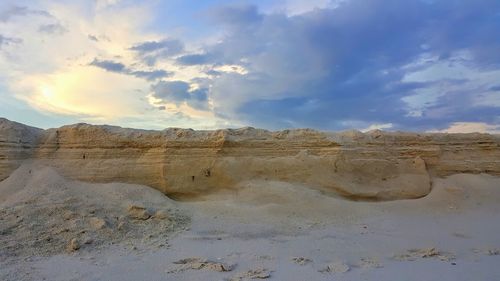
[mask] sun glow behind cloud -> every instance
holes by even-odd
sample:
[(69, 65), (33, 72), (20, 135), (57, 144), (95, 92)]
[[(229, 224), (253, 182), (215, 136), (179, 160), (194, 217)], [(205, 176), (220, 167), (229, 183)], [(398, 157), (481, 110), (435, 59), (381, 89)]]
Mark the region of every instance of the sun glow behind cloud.
[(90, 69), (87, 67), (75, 67), (64, 72), (27, 78), (21, 82), (27, 92), (34, 93), (31, 95), (23, 95), (18, 97), (24, 99), (34, 107), (44, 111), (62, 114), (74, 114), (94, 118), (113, 119), (124, 115), (133, 116), (140, 114), (140, 108), (141, 100), (137, 90), (147, 88), (147, 84), (140, 79), (128, 77), (125, 79), (119, 74), (111, 73), (98, 69)]

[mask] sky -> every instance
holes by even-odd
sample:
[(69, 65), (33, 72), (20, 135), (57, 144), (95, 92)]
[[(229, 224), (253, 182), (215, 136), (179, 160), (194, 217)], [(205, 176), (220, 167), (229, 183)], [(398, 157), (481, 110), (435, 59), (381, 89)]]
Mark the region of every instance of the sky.
[(149, 129), (176, 127), (203, 129), (231, 128), (249, 126), (274, 130), (290, 128), (310, 128), (332, 131), (355, 129), (365, 131), (374, 129), (437, 132), (481, 132), (500, 133), (500, 0), (270, 0), (266, 1), (192, 0), (68, 0), (3, 0), (0, 4), (0, 117), (47, 129), (80, 122)]

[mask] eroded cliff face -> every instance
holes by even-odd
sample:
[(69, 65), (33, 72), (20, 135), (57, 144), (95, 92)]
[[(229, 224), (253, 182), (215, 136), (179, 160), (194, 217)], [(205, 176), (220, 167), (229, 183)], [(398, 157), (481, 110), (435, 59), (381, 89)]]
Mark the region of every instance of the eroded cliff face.
[(8, 177), (12, 171), (18, 168), (22, 161), (27, 159), (31, 159), (36, 146), (37, 141), (44, 130), (32, 127), (31, 127), (15, 122), (10, 121), (0, 117), (0, 181), (1, 181)]
[(430, 192), (432, 178), (445, 176), (457, 173), (487, 173), (500, 176), (500, 136), (484, 134), (430, 134), (371, 132), (365, 134), (355, 131), (336, 133), (324, 133), (312, 130), (288, 130), (277, 132), (248, 128), (211, 131), (196, 131), (184, 129), (168, 129), (161, 131), (126, 129), (118, 127), (78, 124), (45, 131), (29, 127), (3, 119), (0, 123), (0, 179), (6, 178), (22, 161), (33, 159), (57, 168), (64, 175), (74, 179), (95, 182), (122, 182), (144, 184), (155, 188), (171, 196), (183, 199), (199, 198), (209, 193), (227, 189), (237, 190), (239, 186), (249, 181), (283, 181), (302, 184), (335, 195), (339, 195), (353, 199), (384, 200), (415, 198), (424, 196)]

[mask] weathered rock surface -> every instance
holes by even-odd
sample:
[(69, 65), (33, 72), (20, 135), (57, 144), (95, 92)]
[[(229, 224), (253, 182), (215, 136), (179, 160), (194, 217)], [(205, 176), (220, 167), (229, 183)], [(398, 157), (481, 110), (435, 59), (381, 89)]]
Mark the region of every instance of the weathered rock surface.
[(22, 161), (31, 158), (38, 139), (43, 131), (42, 129), (31, 127), (15, 122), (10, 121), (0, 117), (0, 181), (8, 177), (12, 171), (18, 168)]
[(128, 208), (128, 214), (132, 219), (145, 220), (149, 219), (151, 216), (151, 215), (148, 210), (144, 207), (135, 205), (130, 205)]
[(174, 262), (176, 266), (166, 272), (171, 273), (177, 273), (182, 272), (188, 270), (206, 270), (220, 272), (227, 272), (232, 271), (233, 265), (228, 264), (220, 262), (212, 261), (203, 258), (197, 257), (189, 258), (179, 260)]
[(373, 131), (366, 133), (355, 131), (327, 133), (307, 129), (287, 130), (276, 132), (251, 128), (202, 131), (172, 128), (161, 131), (129, 129), (111, 126), (96, 126), (85, 124), (77, 124), (54, 129), (43, 130), (30, 127), (4, 119), (0, 119), (0, 180), (4, 179), (25, 160), (35, 159), (56, 168), (60, 173), (74, 179), (95, 182), (123, 182), (149, 185), (173, 197), (188, 199), (225, 189), (237, 189), (240, 184), (252, 180), (282, 181), (304, 184), (328, 193), (335, 194), (356, 200), (386, 200), (423, 197), (431, 191), (431, 178), (458, 173), (487, 173), (500, 176), (500, 136), (485, 134), (427, 134)]

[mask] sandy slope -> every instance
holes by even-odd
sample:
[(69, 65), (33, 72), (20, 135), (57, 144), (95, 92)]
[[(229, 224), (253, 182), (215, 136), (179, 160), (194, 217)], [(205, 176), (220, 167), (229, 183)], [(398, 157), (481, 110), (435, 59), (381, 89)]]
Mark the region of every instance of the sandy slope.
[[(212, 194), (196, 202), (176, 202), (147, 187), (127, 184), (91, 184), (65, 180), (51, 168), (27, 162), (0, 184), (0, 258), (0, 280), (245, 280), (252, 277), (274, 280), (498, 280), (500, 276), (500, 240), (498, 236), (500, 229), (500, 177), (459, 174), (443, 179), (433, 179), (433, 191), (426, 198), (385, 202), (355, 202), (328, 196), (308, 187), (280, 182), (260, 181), (243, 181), (235, 191)], [(126, 208), (131, 204), (146, 206), (152, 215), (159, 210), (168, 215), (169, 219), (149, 218), (143, 221), (131, 218)], [(67, 253), (67, 241), (75, 237), (82, 242), (82, 249)], [(94, 217), (106, 220), (103, 228), (96, 227)], [(126, 220), (127, 230), (118, 230), (118, 223)], [(182, 232), (188, 217), (192, 218), (188, 229)], [(83, 244), (89, 236), (93, 242)]]
[[(71, 239), (76, 239), (81, 252), (93, 251), (117, 243), (134, 244), (145, 243), (160, 247), (168, 245), (168, 237), (170, 233), (176, 231), (189, 221), (188, 217), (180, 214), (176, 203), (157, 191), (147, 187), (127, 184), (90, 184), (65, 180), (50, 167), (41, 166), (35, 163), (25, 163), (8, 178), (0, 183), (0, 262), (37, 255), (48, 256), (73, 250), (67, 248)], [(129, 211), (130, 206), (136, 208)], [(140, 207), (147, 208), (142, 211)]]

